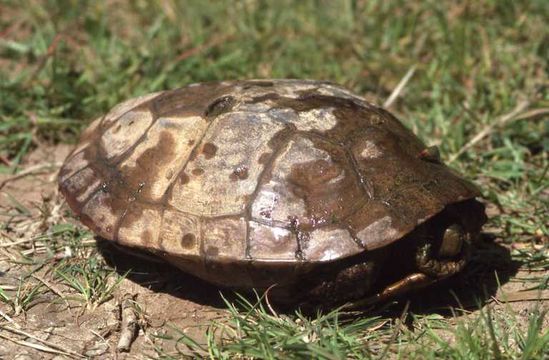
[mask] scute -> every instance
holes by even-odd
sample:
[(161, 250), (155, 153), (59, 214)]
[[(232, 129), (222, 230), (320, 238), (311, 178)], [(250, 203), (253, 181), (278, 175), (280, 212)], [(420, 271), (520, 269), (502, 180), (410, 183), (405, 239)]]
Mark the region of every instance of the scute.
[(147, 107), (144, 107), (127, 112), (122, 116), (105, 132), (101, 138), (101, 148), (107, 160), (110, 160), (123, 154), (136, 144), (153, 122), (153, 116)]
[(259, 176), (265, 166), (259, 160), (261, 154), (271, 151), (268, 142), (277, 133), (284, 129), (284, 125), (274, 121), (264, 114), (260, 114), (241, 112), (232, 112), (217, 117), (210, 126), (197, 148), (196, 153), (185, 166), (180, 176), (180, 181), (176, 181), (169, 200), (170, 205), (182, 211), (199, 215), (212, 217), (241, 214), (245, 209), (251, 196), (256, 189)]
[(266, 223), (299, 230), (309, 230), (316, 227), (332, 223), (346, 217), (363, 197), (363, 190), (348, 158), (342, 149), (324, 140), (315, 138), (311, 139), (297, 136), (291, 138), (273, 162), (270, 173), (259, 186), (257, 195), (251, 206), (251, 214), (253, 219)]
[(124, 209), (117, 205), (120, 200), (110, 192), (98, 189), (84, 205), (79, 215), (83, 223), (90, 227), (93, 231), (102, 237), (109, 239), (114, 239), (115, 237), (118, 222), (124, 213)]
[(306, 241), (302, 241), (301, 248), (303, 259), (315, 261), (330, 261), (339, 259), (348, 255), (362, 251), (362, 247), (357, 244), (347, 229), (338, 228), (337, 226), (316, 229), (311, 231)]
[(110, 110), (100, 122), (101, 127), (105, 129), (110, 127), (113, 123), (118, 121), (124, 114), (141, 105), (153, 99), (163, 92), (156, 92), (154, 93), (148, 94), (127, 100), (117, 105)]
[(292, 275), (302, 263), (330, 262), (387, 245), (402, 237), (450, 204), (478, 196), (476, 188), (443, 165), (421, 157), (425, 145), (393, 116), (345, 89), (329, 83), (306, 80), (252, 80), (201, 84), (131, 99), (112, 109), (107, 115), (94, 121), (60, 171), (59, 185), (70, 206), (87, 226), (104, 238), (159, 253), (182, 268), (218, 283), (223, 278), (218, 269), (229, 269), (242, 274), (242, 279), (262, 275), (248, 271), (246, 266), (277, 266)]
[(207, 122), (200, 115), (180, 118), (159, 118), (149, 130), (146, 138), (139, 143), (130, 156), (118, 165), (119, 170), (128, 186), (133, 189), (141, 187), (140, 198), (150, 201), (160, 201), (173, 180), (181, 170), (181, 166), (187, 162), (194, 148), (194, 144), (202, 135), (207, 126)]
[(242, 259), (246, 257), (246, 249), (247, 227), (246, 220), (242, 217), (226, 217), (222, 218), (214, 218), (205, 220), (203, 228), (204, 246), (204, 255), (211, 261), (230, 259)]
[(146, 204), (138, 203), (134, 203), (133, 206), (129, 207), (121, 219), (118, 231), (116, 237), (120, 244), (130, 246), (137, 246), (146, 249), (153, 249), (157, 248), (159, 241), (158, 241), (162, 219), (162, 210), (157, 206), (153, 206)]
[(159, 241), (157, 248), (162, 251), (169, 254), (185, 258), (199, 257), (201, 254), (201, 245), (202, 241), (201, 232), (201, 221), (199, 217), (181, 212), (177, 210), (167, 209), (163, 213), (162, 224), (161, 222)]
[(256, 261), (261, 261), (294, 262), (299, 249), (296, 235), (290, 231), (284, 228), (262, 224), (254, 221), (249, 221), (249, 240), (250, 244), (249, 247), (250, 257)]

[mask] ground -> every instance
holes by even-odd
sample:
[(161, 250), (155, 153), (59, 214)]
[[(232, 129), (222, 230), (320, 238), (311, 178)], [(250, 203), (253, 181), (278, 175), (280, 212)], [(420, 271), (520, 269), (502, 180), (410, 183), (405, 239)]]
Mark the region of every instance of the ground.
[[(72, 253), (71, 244), (59, 239), (68, 233), (72, 236), (79, 228), (56, 188), (56, 171), (72, 146), (60, 145), (53, 147), (43, 147), (32, 152), (22, 161), (22, 169), (35, 170), (24, 175), (0, 175), (2, 201), (0, 218), (6, 226), (2, 233), (0, 267), (4, 302), (0, 304), (0, 310), (4, 320), (0, 337), (6, 340), (0, 346), (0, 356), (8, 358), (14, 354), (20, 354), (21, 358), (54, 358), (61, 355), (69, 357), (93, 357), (127, 359), (191, 353), (184, 344), (178, 344), (179, 332), (201, 343), (207, 343), (206, 331), (213, 321), (230, 325), (231, 318), (217, 288), (185, 274), (142, 254), (129, 255), (96, 238), (89, 231), (79, 235), (78, 253)], [(523, 268), (520, 262), (511, 258), (511, 247), (487, 238), (479, 248), (471, 269), (448, 285), (438, 286), (392, 304), (388, 308), (378, 307), (369, 310), (369, 315), (383, 315), (378, 332), (386, 327), (396, 328), (408, 299), (410, 309), (418, 319), (408, 320), (409, 331), (422, 326), (425, 317), (454, 324), (469, 318), (476, 319), (481, 310), (512, 315), (512, 324), (525, 331), (532, 313), (546, 306), (541, 300), (549, 299), (549, 291), (530, 290), (531, 284), (525, 280), (548, 276), (548, 270)], [(129, 353), (116, 351), (123, 325), (122, 310), (128, 302), (135, 315), (139, 330)], [(452, 341), (452, 331), (437, 329), (437, 335)], [(87, 271), (96, 271), (94, 280), (82, 274)], [(549, 329), (549, 318), (545, 317), (541, 328)], [(458, 304), (450, 290), (460, 299)], [(225, 296), (235, 299), (229, 291)], [(498, 280), (492, 275), (497, 270)], [(460, 310), (449, 311), (450, 306)]]
[[(194, 358), (330, 359), (363, 358), (541, 359), (549, 356), (548, 284), (549, 278), (549, 156), (549, 65), (548, 5), (546, 1), (354, 1), (273, 3), (254, 1), (202, 3), (165, 0), (156, 2), (0, 0), (0, 339), (0, 358)], [(143, 254), (130, 255), (98, 239), (75, 219), (57, 191), (56, 171), (90, 120), (127, 98), (200, 81), (264, 77), (325, 79), (337, 82), (392, 111), (429, 145), (439, 145), (443, 160), (480, 186), (489, 217), (470, 267), (451, 281), (360, 312), (335, 311), (313, 314), (275, 307), (261, 294), (240, 298), (182, 273)], [(133, 328), (137, 334), (127, 352), (117, 349), (120, 338), (127, 339)]]

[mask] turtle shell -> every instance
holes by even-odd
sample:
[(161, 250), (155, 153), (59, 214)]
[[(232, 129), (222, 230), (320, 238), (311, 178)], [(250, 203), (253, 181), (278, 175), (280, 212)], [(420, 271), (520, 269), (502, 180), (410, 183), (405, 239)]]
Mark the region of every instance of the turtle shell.
[(82, 136), (80, 142), (61, 168), (58, 184), (69, 205), (83, 223), (100, 236), (126, 246), (141, 248), (162, 255), (185, 270), (216, 283), (243, 286), (257, 284), (248, 276), (237, 277), (220, 270), (218, 264), (229, 264), (243, 269), (250, 263), (256, 269), (274, 266), (295, 273), (300, 265), (331, 262), (391, 244), (451, 204), (478, 196), (477, 188), (428, 154), (425, 145), (391, 114), (336, 85), (324, 82), (299, 80), (252, 80), (245, 81), (193, 84), (180, 89), (155, 93), (126, 101), (92, 123)]

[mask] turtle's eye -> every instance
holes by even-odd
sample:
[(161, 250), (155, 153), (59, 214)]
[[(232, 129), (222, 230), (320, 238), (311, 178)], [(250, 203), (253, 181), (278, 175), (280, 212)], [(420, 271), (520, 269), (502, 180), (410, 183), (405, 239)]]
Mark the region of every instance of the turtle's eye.
[(451, 225), (445, 230), (441, 245), (438, 254), (441, 257), (452, 257), (458, 255), (461, 251), (464, 242), (466, 237), (466, 233), (462, 226), (456, 224)]

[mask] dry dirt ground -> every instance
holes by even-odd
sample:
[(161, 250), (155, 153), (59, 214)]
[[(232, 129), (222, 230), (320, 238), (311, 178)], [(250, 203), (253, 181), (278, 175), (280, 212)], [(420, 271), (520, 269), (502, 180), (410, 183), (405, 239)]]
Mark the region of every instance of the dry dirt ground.
[[(157, 357), (159, 348), (164, 353), (175, 353), (176, 345), (179, 330), (201, 341), (205, 339), (205, 327), (213, 320), (224, 321), (228, 316), (216, 288), (177, 271), (165, 265), (134, 256), (129, 256), (87, 235), (81, 239), (77, 250), (71, 249), (70, 242), (59, 247), (48, 246), (49, 238), (40, 238), (42, 234), (51, 230), (55, 224), (78, 223), (71, 218), (57, 191), (56, 174), (58, 167), (70, 150), (70, 146), (57, 146), (34, 151), (24, 162), (23, 176), (0, 175), (0, 264), (0, 291), (12, 301), (0, 302), (0, 359), (54, 359), (71, 358), (136, 359)], [(519, 268), (519, 264), (511, 260), (508, 248), (488, 240), (477, 256), (476, 267), (482, 270), (467, 278), (456, 289), (461, 301), (474, 307), (467, 295), (479, 283), (483, 283), (485, 306), (490, 306), (494, 312), (512, 310), (526, 322), (540, 295), (537, 291), (520, 291), (528, 288), (529, 283), (512, 279), (547, 276), (547, 273), (534, 273)], [(101, 257), (120, 274), (125, 274), (128, 269), (134, 269), (101, 303), (82, 302), (79, 293), (55, 276), (56, 265), (61, 261), (70, 262), (72, 257), (81, 259), (87, 256)], [(423, 292), (415, 301), (413, 310), (420, 313), (440, 312), (451, 321), (455, 321), (449, 313), (441, 309), (456, 301), (444, 295), (439, 287)], [(124, 308), (131, 308), (130, 313), (135, 315), (139, 330), (129, 352), (118, 352), (117, 347), (127, 314)], [(111, 286), (117, 277), (108, 275), (103, 278)], [(503, 286), (499, 288), (493, 271), (498, 270), (498, 277)], [(476, 316), (472, 311), (462, 316)], [(549, 295), (543, 292), (542, 299)]]

